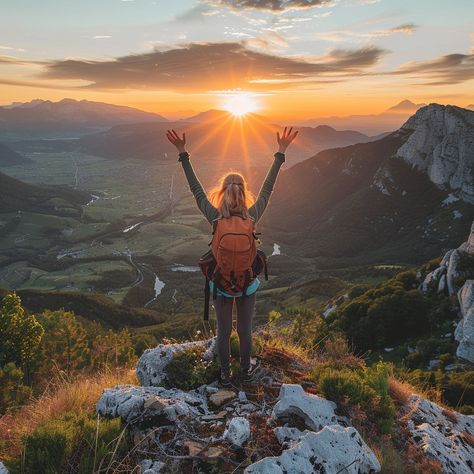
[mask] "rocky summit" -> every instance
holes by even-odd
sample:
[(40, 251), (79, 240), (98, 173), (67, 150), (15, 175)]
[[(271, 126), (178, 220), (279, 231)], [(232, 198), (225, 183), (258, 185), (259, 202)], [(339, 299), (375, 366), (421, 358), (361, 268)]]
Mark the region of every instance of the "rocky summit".
[[(176, 356), (199, 347), (209, 361), (214, 357), (215, 339), (177, 344), (162, 344), (144, 353), (137, 364), (137, 370), (142, 386), (120, 385), (105, 389), (96, 406), (97, 414), (109, 418), (121, 418), (140, 456), (138, 472), (149, 474), (173, 472), (238, 472), (246, 474), (318, 473), (333, 474), (344, 472), (355, 474), (379, 473), (382, 465), (376, 454), (366, 442), (350, 417), (341, 413), (337, 404), (315, 393), (314, 386), (305, 377), (310, 368), (297, 359), (284, 361), (278, 352), (280, 364), (275, 364), (275, 354), (262, 360), (252, 382), (224, 390), (213, 380), (188, 391), (170, 386), (168, 370)], [(422, 455), (432, 459), (448, 473), (472, 473), (474, 417), (446, 410), (416, 394), (411, 394), (400, 409), (398, 420), (406, 442), (416, 447)], [(292, 377), (299, 383), (283, 383), (281, 370), (282, 366), (292, 367), (283, 378), (288, 379)]]
[(437, 104), (431, 104), (418, 110), (401, 128), (401, 132), (409, 131), (409, 137), (397, 151), (396, 156), (402, 159), (427, 175), (432, 182), (443, 189), (455, 191), (460, 198), (470, 203), (474, 203), (474, 111), (453, 106), (444, 106)]

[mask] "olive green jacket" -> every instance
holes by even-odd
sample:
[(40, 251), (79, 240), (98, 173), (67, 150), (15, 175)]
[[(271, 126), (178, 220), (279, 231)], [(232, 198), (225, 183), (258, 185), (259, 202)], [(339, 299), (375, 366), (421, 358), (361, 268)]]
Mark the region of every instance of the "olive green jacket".
[[(199, 208), (210, 223), (219, 217), (219, 212), (210, 202), (200, 182), (195, 173), (189, 158), (189, 153), (185, 151), (179, 154), (179, 160), (182, 164), (183, 168), (191, 190), (195, 198)], [(250, 216), (257, 222), (261, 217), (267, 205), (280, 169), (285, 159), (285, 154), (277, 151), (274, 155), (274, 160), (266, 176), (255, 203), (249, 209)]]

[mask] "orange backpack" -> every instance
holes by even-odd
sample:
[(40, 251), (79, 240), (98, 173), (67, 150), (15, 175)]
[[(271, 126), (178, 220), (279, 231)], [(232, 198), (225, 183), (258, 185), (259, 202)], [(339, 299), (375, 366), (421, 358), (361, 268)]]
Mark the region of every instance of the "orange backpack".
[(225, 218), (218, 218), (213, 223), (213, 237), (209, 245), (211, 249), (200, 258), (199, 265), (206, 278), (204, 319), (208, 320), (209, 295), (210, 297), (209, 280), (213, 280), (213, 299), (216, 299), (218, 289), (229, 294), (246, 296), (246, 290), (260, 272), (265, 268), (265, 278), (268, 279), (265, 253), (256, 247), (257, 236), (254, 221), (250, 218), (245, 218), (238, 214)]

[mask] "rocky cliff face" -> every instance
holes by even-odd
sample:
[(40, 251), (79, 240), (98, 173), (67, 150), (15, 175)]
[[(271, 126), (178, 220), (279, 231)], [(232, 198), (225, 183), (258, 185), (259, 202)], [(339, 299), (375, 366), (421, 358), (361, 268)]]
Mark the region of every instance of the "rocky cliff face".
[(474, 252), (474, 223), (473, 221), (468, 239), (457, 248), (449, 250), (442, 259), (438, 267), (426, 275), (420, 287), (423, 292), (434, 291), (440, 293), (444, 292), (452, 296), (457, 295), (459, 307), (460, 320), (456, 327), (455, 334), (455, 338), (459, 343), (456, 353), (457, 356), (474, 364), (474, 270), (473, 266)]
[(431, 104), (420, 109), (402, 126), (401, 130), (411, 132), (410, 136), (397, 152), (396, 156), (402, 159), (416, 168), (426, 173), (431, 181), (442, 189), (453, 191), (463, 200), (470, 203), (474, 203), (474, 112), (469, 110), (453, 106), (445, 106), (437, 104)]

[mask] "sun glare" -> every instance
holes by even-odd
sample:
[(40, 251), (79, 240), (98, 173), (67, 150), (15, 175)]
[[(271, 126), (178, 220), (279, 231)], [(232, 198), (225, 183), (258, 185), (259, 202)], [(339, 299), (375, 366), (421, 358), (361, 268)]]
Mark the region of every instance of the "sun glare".
[(235, 116), (240, 117), (248, 113), (256, 111), (258, 109), (258, 105), (254, 97), (250, 94), (234, 94), (236, 95), (229, 96), (223, 104), (223, 108), (228, 111)]

